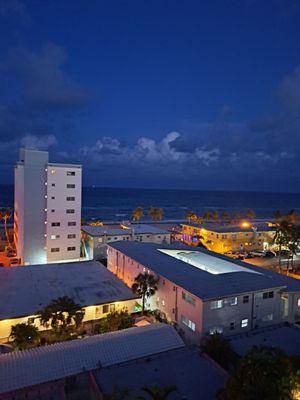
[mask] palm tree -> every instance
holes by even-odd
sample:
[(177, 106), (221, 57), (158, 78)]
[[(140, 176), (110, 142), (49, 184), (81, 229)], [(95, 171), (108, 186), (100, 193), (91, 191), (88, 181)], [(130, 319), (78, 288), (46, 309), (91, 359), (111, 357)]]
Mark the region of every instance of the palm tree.
[(98, 220), (97, 221), (93, 221), (89, 222), (89, 226), (98, 226), (102, 227), (104, 225), (102, 221)]
[(230, 217), (229, 213), (225, 210), (221, 213), (221, 220), (224, 222), (228, 221)]
[(31, 324), (27, 323), (20, 323), (13, 326), (12, 325), (10, 336), (13, 340), (14, 342), (20, 350), (24, 349), (33, 345), (37, 342), (39, 335), (38, 328)]
[(132, 213), (132, 217), (133, 221), (139, 221), (143, 216), (144, 215), (143, 210), (141, 207), (138, 207), (134, 209)]
[[(287, 247), (291, 253), (291, 261), (292, 271), (294, 268), (294, 257), (297, 253), (299, 249), (300, 243), (300, 226), (298, 225), (293, 224), (290, 226), (289, 233), (289, 239), (287, 245)], [(287, 271), (288, 273), (288, 268)]]
[(84, 317), (85, 312), (79, 304), (75, 303), (73, 299), (67, 296), (63, 296), (51, 301), (51, 303), (38, 313), (42, 325), (48, 327), (50, 326), (55, 329), (60, 328), (63, 330), (69, 326), (74, 324), (76, 328), (80, 326)]
[(151, 274), (145, 273), (143, 274), (141, 273), (136, 276), (134, 280), (134, 284), (132, 286), (132, 292), (142, 297), (142, 314), (144, 314), (145, 308), (145, 302), (146, 298), (148, 298), (154, 295), (158, 288), (158, 278)]
[(0, 210), (0, 220), (1, 218), (4, 222), (4, 224), (6, 239), (9, 246), (10, 244), (9, 233), (7, 227), (7, 221), (11, 218), (12, 214), (10, 210), (8, 208), (4, 208)]
[(239, 223), (241, 221), (242, 217), (241, 213), (237, 212), (236, 212), (234, 216), (234, 221), (235, 223)]
[(209, 212), (204, 212), (203, 217), (204, 220), (207, 221), (208, 221), (212, 218), (212, 214)]
[(162, 209), (157, 207), (153, 207), (151, 206), (148, 210), (148, 214), (152, 219), (154, 221), (161, 220), (163, 218), (164, 214), (163, 210)]
[(281, 261), (282, 257), (281, 250), (282, 252), (282, 247), (287, 246), (290, 241), (291, 233), (291, 225), (288, 220), (284, 219), (281, 219), (277, 226), (273, 239), (273, 243), (277, 245), (278, 247), (279, 253), (278, 264), (280, 273), (282, 270), (281, 266), (282, 268)]
[(248, 219), (254, 219), (256, 216), (255, 212), (251, 209), (248, 209), (245, 214)]
[(219, 214), (217, 210), (215, 210), (212, 214), (212, 219), (214, 222), (218, 222), (219, 220)]
[(236, 365), (237, 359), (228, 339), (221, 334), (217, 332), (204, 336), (201, 341), (201, 350), (207, 354), (215, 361), (220, 364), (223, 368), (228, 369)]
[(185, 216), (189, 223), (193, 220), (195, 220), (197, 218), (196, 214), (191, 211), (188, 211)]
[[(177, 391), (177, 387), (173, 385), (171, 386), (161, 387), (161, 388), (156, 385), (155, 385), (151, 387), (143, 387), (142, 390), (143, 391), (148, 394), (149, 397), (153, 400), (167, 400), (170, 394), (176, 391)], [(144, 400), (145, 400), (145, 398), (141, 396), (137, 399)]]

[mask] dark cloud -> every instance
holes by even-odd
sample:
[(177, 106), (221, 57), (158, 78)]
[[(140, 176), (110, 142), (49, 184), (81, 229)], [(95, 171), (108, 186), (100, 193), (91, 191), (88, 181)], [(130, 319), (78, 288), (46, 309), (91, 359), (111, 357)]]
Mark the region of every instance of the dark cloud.
[(34, 53), (24, 49), (15, 49), (4, 62), (0, 63), (0, 68), (3, 72), (13, 76), (19, 80), (21, 91), (21, 96), (23, 101), (30, 104), (35, 107), (50, 109), (65, 109), (80, 108), (88, 104), (89, 97), (87, 91), (82, 86), (75, 82), (64, 72), (62, 67), (66, 63), (67, 57), (65, 50), (62, 48), (53, 44), (47, 44), (42, 49), (40, 53)]

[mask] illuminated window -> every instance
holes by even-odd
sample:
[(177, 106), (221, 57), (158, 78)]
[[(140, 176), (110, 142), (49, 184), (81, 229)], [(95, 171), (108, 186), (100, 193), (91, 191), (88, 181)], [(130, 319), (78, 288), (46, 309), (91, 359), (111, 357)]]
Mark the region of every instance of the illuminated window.
[(237, 305), (238, 301), (237, 297), (234, 297), (229, 299), (229, 304), (233, 306), (233, 305)]
[(248, 319), (242, 319), (241, 322), (241, 327), (243, 328), (248, 326)]
[(182, 324), (183, 324), (190, 329), (190, 330), (195, 331), (195, 323), (192, 321), (188, 319), (182, 315), (181, 318), (181, 320)]
[(51, 235), (50, 238), (52, 240), (54, 240), (60, 238), (60, 235)]
[(56, 171), (53, 169), (51, 169), (51, 175), (55, 175)]
[(218, 309), (223, 307), (223, 300), (214, 300), (216, 301), (211, 301), (210, 304), (210, 308), (213, 309)]
[(298, 298), (297, 301), (297, 306), (300, 307), (300, 298)]
[(220, 335), (223, 331), (223, 329), (219, 327), (213, 327), (215, 328), (211, 328), (209, 333), (212, 335), (213, 334), (219, 333)]

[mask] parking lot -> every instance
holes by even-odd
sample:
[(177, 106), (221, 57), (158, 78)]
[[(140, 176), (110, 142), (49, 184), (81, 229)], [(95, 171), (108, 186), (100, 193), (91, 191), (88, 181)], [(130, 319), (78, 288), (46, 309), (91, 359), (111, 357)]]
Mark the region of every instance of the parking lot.
[[(245, 258), (243, 261), (257, 266), (273, 270), (273, 271), (280, 272), (279, 269), (279, 257), (275, 257), (271, 258), (265, 257)], [(293, 274), (295, 278), (300, 279), (300, 255), (296, 255), (298, 256), (294, 256), (294, 269)], [(288, 263), (291, 269), (291, 261), (286, 258), (282, 258), (281, 261), (281, 265), (282, 273), (286, 274)]]

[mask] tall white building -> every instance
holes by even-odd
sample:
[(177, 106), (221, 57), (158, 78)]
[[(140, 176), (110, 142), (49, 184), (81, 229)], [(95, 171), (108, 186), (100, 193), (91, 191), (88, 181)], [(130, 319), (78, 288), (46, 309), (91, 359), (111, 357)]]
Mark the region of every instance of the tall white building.
[(38, 264), (62, 261), (74, 261), (80, 258), (81, 199), (82, 179), (82, 170), (80, 165), (58, 164), (49, 163), (49, 152), (24, 149), (20, 149), (20, 159), (15, 167), (14, 231), (17, 254), (21, 259), (23, 264)]

